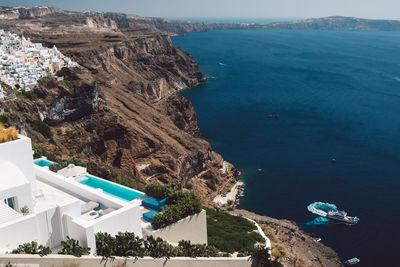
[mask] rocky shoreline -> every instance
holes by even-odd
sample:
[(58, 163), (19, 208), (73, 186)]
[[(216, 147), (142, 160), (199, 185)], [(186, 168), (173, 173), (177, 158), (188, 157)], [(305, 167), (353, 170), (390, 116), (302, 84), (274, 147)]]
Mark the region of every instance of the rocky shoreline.
[(266, 216), (262, 216), (246, 210), (237, 209), (229, 212), (235, 215), (240, 215), (251, 219), (255, 221), (260, 225), (267, 237), (271, 240), (272, 246), (272, 254), (274, 257), (278, 257), (283, 266), (288, 267), (330, 267), (343, 266), (337, 253), (332, 249), (317, 241), (315, 237), (301, 230), (294, 222), (287, 220), (279, 220)]
[(240, 198), (243, 194), (244, 189), (245, 185), (243, 181), (237, 181), (233, 186), (228, 192), (222, 193), (214, 197), (213, 201), (218, 207), (229, 206), (233, 206), (235, 209), (240, 203)]

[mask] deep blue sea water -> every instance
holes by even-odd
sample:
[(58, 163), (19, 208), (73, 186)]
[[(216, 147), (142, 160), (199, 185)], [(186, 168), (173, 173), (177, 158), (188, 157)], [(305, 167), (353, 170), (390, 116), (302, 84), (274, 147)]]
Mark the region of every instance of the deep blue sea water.
[[(322, 238), (323, 243), (335, 249), (343, 260), (356, 256), (362, 260), (360, 266), (399, 266), (396, 256), (399, 249), (400, 203), (400, 32), (348, 32), (326, 31), (254, 30), (236, 30), (188, 34), (182, 37), (174, 37), (173, 42), (179, 47), (192, 54), (209, 80), (209, 84), (185, 91), (181, 94), (191, 100), (198, 115), (199, 124), (204, 137), (210, 141), (214, 149), (243, 172), (242, 178), (246, 183), (245, 194), (241, 201), (240, 207), (265, 215), (293, 220), (306, 231), (311, 232)], [(353, 227), (333, 224), (318, 225), (317, 216), (307, 211), (307, 205), (316, 201), (332, 203), (351, 214), (360, 217), (359, 225)], [(269, 114), (278, 114), (279, 118), (268, 118)], [(257, 168), (261, 168), (265, 171), (258, 175)], [(332, 163), (331, 158), (336, 158), (336, 163)]]

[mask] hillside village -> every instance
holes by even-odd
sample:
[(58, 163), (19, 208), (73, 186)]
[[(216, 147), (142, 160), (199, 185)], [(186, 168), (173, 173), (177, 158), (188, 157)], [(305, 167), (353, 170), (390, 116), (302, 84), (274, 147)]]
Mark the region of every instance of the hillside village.
[[(4, 83), (15, 90), (21, 90), (30, 91), (37, 83), (40, 78), (50, 74), (54, 74), (63, 67), (78, 67), (79, 65), (64, 55), (54, 46), (50, 49), (45, 47), (40, 43), (33, 43), (22, 35), (22, 38), (16, 34), (10, 33), (0, 29), (0, 81)], [(5, 93), (0, 85), (0, 99), (5, 97)]]

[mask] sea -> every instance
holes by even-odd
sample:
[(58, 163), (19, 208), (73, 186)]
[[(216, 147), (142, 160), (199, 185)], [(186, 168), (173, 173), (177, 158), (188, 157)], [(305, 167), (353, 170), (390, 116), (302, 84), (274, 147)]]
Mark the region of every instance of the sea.
[[(208, 83), (182, 92), (194, 105), (203, 137), (211, 142), (213, 148), (243, 173), (239, 178), (247, 184), (239, 207), (267, 216), (295, 221), (304, 231), (315, 234), (326, 245), (334, 249), (343, 261), (356, 256), (361, 260), (359, 266), (399, 266), (397, 255), (400, 245), (400, 38), (400, 32), (368, 31), (269, 30), (225, 30), (199, 33), (189, 33), (184, 36), (173, 37), (174, 44), (192, 55), (208, 78)], [(329, 222), (308, 211), (307, 206), (318, 201), (330, 203), (361, 219), (357, 226), (350, 226)]]

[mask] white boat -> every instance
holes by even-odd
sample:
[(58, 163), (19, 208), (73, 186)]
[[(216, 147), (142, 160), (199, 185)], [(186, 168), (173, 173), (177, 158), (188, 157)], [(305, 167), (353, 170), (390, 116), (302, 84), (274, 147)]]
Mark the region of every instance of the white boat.
[(358, 258), (354, 257), (355, 258), (350, 259), (345, 262), (346, 265), (350, 265), (349, 266), (358, 264), (360, 261)]
[(348, 216), (347, 213), (348, 212), (336, 210), (331, 210), (327, 213), (326, 217), (330, 218), (329, 219), (345, 223), (346, 224), (354, 225), (358, 223), (359, 220), (360, 219), (355, 216), (355, 217)]

